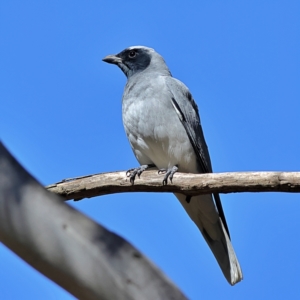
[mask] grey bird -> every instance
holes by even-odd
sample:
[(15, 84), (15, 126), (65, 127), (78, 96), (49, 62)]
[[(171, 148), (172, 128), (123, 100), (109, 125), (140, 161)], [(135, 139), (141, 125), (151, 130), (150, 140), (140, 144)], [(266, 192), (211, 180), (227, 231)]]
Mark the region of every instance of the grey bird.
[[(198, 108), (188, 88), (180, 81), (173, 78), (162, 56), (153, 49), (143, 46), (134, 46), (126, 49), (118, 54), (106, 56), (102, 61), (117, 65), (127, 77), (127, 82), (124, 90), (122, 102), (122, 114), (123, 122), (128, 139), (135, 155), (141, 166), (128, 171), (127, 174), (133, 184), (136, 176), (140, 176), (142, 172), (149, 168), (154, 167), (158, 168), (158, 172), (165, 174), (162, 184), (168, 184), (168, 178), (171, 182), (175, 171), (190, 173), (212, 173), (212, 167), (199, 116)], [(212, 194), (189, 197), (182, 194), (175, 194), (190, 217), (196, 224), (213, 253), (227, 281), (232, 285), (242, 280), (243, 276), (239, 263), (231, 243), (228, 229), (219, 194)]]

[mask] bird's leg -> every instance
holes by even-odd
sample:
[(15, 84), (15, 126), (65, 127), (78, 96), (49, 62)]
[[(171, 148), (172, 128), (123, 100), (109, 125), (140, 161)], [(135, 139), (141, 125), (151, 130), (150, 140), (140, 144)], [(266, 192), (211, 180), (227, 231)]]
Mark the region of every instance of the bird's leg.
[(167, 169), (162, 169), (158, 170), (158, 174), (165, 174), (164, 178), (162, 183), (164, 184), (162, 185), (167, 185), (168, 181), (168, 177), (169, 178), (171, 183), (172, 183), (173, 176), (178, 170), (178, 166), (176, 165), (171, 168)]
[(142, 165), (136, 168), (129, 169), (126, 173), (126, 176), (130, 178), (130, 181), (133, 186), (136, 176), (137, 175), (140, 179), (140, 176), (143, 172), (149, 168), (156, 167), (154, 164), (150, 164), (146, 165)]

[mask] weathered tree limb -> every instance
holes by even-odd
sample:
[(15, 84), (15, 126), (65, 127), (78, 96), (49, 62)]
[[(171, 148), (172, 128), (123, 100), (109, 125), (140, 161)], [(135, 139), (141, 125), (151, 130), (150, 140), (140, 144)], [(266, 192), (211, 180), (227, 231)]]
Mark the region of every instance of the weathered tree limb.
[(60, 197), (47, 191), (31, 176), (20, 165), (0, 143), (0, 241), (36, 269), (55, 282), (79, 299), (94, 299), (109, 300), (113, 299), (128, 300), (151, 300), (155, 299), (160, 300), (170, 299), (179, 300), (186, 298), (170, 280), (140, 252), (124, 239), (104, 228), (62, 201)]
[(188, 195), (192, 195), (212, 193), (256, 192), (300, 192), (300, 172), (242, 172), (224, 173), (196, 174), (176, 173), (173, 179), (173, 183), (163, 186), (162, 181), (163, 176), (157, 174), (157, 171), (145, 171), (140, 178), (136, 178), (134, 185), (132, 185), (126, 176), (126, 172), (119, 172), (105, 173), (80, 177), (73, 179), (68, 179), (45, 187), (50, 191), (59, 194), (66, 200), (73, 199), (77, 200), (108, 194), (130, 192), (163, 192), (182, 193)]

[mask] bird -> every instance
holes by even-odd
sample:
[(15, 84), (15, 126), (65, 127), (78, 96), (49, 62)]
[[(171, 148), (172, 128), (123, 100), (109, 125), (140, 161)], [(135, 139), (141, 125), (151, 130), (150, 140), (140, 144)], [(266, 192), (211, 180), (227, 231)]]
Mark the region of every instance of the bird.
[[(163, 57), (153, 49), (145, 46), (131, 46), (115, 55), (109, 55), (103, 58), (104, 62), (116, 65), (120, 68), (127, 78), (127, 82), (124, 89), (122, 100), (122, 118), (126, 134), (134, 154), (140, 166), (126, 171), (131, 183), (146, 170), (150, 168), (157, 168), (159, 174), (164, 174), (162, 185), (168, 184), (168, 180), (172, 182), (175, 172), (192, 173), (212, 173), (212, 166), (200, 119), (198, 107), (191, 93), (185, 84), (173, 77)], [(219, 194), (211, 194), (192, 196), (174, 193), (189, 216), (194, 222), (200, 231), (215, 257), (225, 277), (231, 286), (243, 279), (242, 271), (230, 240), (230, 236)]]

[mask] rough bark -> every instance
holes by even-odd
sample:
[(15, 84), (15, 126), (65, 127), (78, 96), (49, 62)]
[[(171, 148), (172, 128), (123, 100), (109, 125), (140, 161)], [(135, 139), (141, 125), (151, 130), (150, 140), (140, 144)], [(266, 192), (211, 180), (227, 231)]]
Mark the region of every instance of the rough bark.
[(244, 172), (222, 173), (196, 174), (176, 173), (173, 179), (173, 182), (163, 186), (162, 183), (163, 175), (158, 175), (156, 171), (152, 170), (143, 172), (140, 178), (136, 178), (134, 185), (132, 185), (126, 176), (126, 172), (120, 172), (104, 173), (63, 180), (63, 181), (45, 187), (50, 191), (59, 194), (66, 200), (73, 199), (77, 200), (108, 194), (130, 192), (163, 192), (182, 193), (188, 195), (192, 195), (212, 193), (258, 192), (300, 192), (300, 172)]

